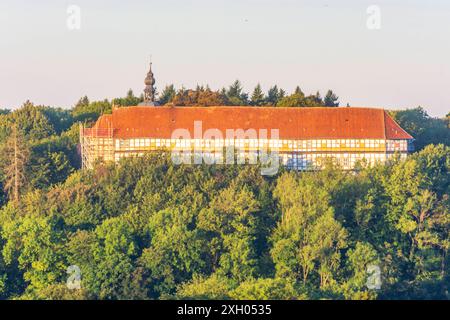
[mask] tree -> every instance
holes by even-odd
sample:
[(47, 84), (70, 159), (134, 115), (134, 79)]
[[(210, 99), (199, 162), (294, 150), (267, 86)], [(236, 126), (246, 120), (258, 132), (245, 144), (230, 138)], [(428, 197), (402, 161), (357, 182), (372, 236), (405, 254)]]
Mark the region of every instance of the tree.
[(29, 156), (29, 151), (25, 144), (24, 139), (18, 131), (16, 126), (14, 125), (12, 129), (12, 133), (6, 144), (5, 152), (4, 153), (6, 157), (6, 165), (4, 169), (5, 180), (4, 189), (8, 193), (10, 198), (16, 203), (19, 204), (20, 193), (25, 184), (26, 178), (26, 168)]
[(201, 257), (205, 254), (206, 244), (205, 239), (201, 239), (199, 228), (188, 228), (194, 223), (196, 213), (186, 208), (171, 209), (173, 210), (166, 209), (157, 213), (150, 218), (149, 228), (152, 238), (150, 247), (145, 249), (140, 260), (145, 269), (150, 269), (154, 291), (160, 294), (168, 294), (173, 292), (177, 284), (191, 279), (193, 274), (201, 273), (207, 270), (205, 263)]
[(159, 99), (159, 103), (162, 105), (164, 105), (172, 102), (176, 94), (176, 92), (175, 88), (173, 84), (169, 85), (167, 85), (163, 90), (161, 94)]
[(59, 228), (57, 221), (54, 217), (44, 217), (31, 214), (28, 214), (22, 217), (16, 217), (5, 222), (2, 226), (2, 238), (6, 240), (3, 250), (3, 258), (8, 265), (17, 264), (19, 268), (23, 273), (23, 281), (29, 284), (27, 291), (43, 289), (50, 285), (60, 282), (65, 272), (65, 264), (61, 244), (64, 240)]
[(415, 140), (414, 142), (415, 148), (418, 152), (426, 146), (430, 144), (444, 144), (448, 146), (450, 145), (450, 130), (444, 119), (432, 118), (427, 113), (421, 106), (416, 108), (398, 111), (391, 111), (390, 113), (400, 126), (413, 136)]
[(305, 98), (303, 94), (297, 93), (295, 93), (291, 95), (283, 98), (277, 104), (278, 107), (300, 107), (304, 106), (304, 100)]
[(33, 158), (30, 162), (31, 171), (29, 174), (30, 178), (30, 182), (33, 186), (38, 187), (44, 188), (66, 180), (66, 179), (74, 170), (74, 166), (71, 165), (69, 160), (64, 152), (61, 151), (57, 152), (49, 152), (45, 152), (46, 157), (39, 157), (33, 156)]
[(282, 175), (278, 180), (274, 195), (278, 199), (283, 216), (281, 222), (274, 231), (272, 238), (274, 244), (271, 252), (275, 265), (277, 277), (288, 277), (298, 280), (302, 280), (303, 284), (307, 284), (313, 271), (319, 279), (318, 283), (322, 289), (334, 284), (337, 271), (340, 265), (341, 250), (347, 246), (347, 232), (334, 217), (334, 209), (329, 205), (330, 199), (329, 194), (324, 190), (315, 186), (312, 177), (297, 178), (294, 173)]
[(286, 95), (286, 91), (280, 88), (278, 96), (278, 101), (282, 100)]
[(239, 281), (247, 279), (255, 275), (257, 271), (257, 262), (256, 251), (254, 245), (257, 233), (256, 226), (256, 214), (260, 208), (254, 194), (247, 185), (239, 187), (235, 181), (231, 186), (225, 189), (221, 190), (217, 196), (213, 198), (209, 208), (200, 212), (199, 217), (199, 227), (209, 233), (211, 237), (210, 242), (209, 240), (213, 271), (217, 271), (221, 275), (230, 277)]
[[(450, 227), (448, 196), (448, 172), (450, 168), (450, 164), (448, 160), (450, 153), (450, 148), (442, 146), (429, 146), (406, 161), (400, 162), (394, 166), (392, 173), (385, 181), (385, 187), (389, 198), (387, 218), (392, 227), (399, 231), (399, 237), (402, 241), (405, 262), (414, 267), (418, 274), (428, 272), (434, 268), (440, 271), (437, 273), (444, 276), (446, 256), (450, 243), (448, 238)], [(437, 265), (429, 258), (431, 254), (440, 256), (439, 260), (441, 263)], [(434, 248), (438, 251), (429, 251)], [(447, 182), (442, 185), (443, 180)]]
[(329, 90), (326, 95), (324, 99), (324, 102), (325, 106), (330, 107), (337, 107), (339, 106), (339, 102), (338, 99), (339, 99), (336, 95), (332, 90)]
[(319, 91), (317, 91), (314, 97), (314, 101), (317, 106), (323, 106), (324, 104), (324, 102)]
[(24, 138), (32, 142), (37, 140), (42, 139), (55, 134), (55, 130), (45, 113), (42, 106), (36, 106), (32, 103), (30, 101), (26, 101), (21, 108), (8, 115), (11, 122), (16, 125), (17, 130), (20, 131)]
[(230, 299), (229, 293), (232, 289), (236, 287), (236, 283), (228, 278), (214, 274), (209, 277), (203, 277), (194, 275), (193, 279), (180, 285), (177, 290), (176, 297), (180, 299), (194, 299), (198, 300), (213, 299), (221, 299), (223, 300)]
[(135, 96), (133, 90), (131, 89), (130, 88), (127, 92), (126, 97), (122, 98), (116, 98), (113, 100), (115, 104), (116, 104), (119, 106), (135, 106), (142, 102), (143, 101), (143, 97), (139, 97)]
[(256, 106), (261, 106), (263, 105), (265, 101), (263, 92), (260, 84), (257, 84), (257, 85), (254, 90), (251, 97), (251, 105)]
[(305, 96), (303, 92), (299, 86), (298, 85), (295, 89), (294, 94), (301, 96), (305, 97), (303, 96)]
[(230, 105), (237, 106), (244, 106), (248, 104), (248, 96), (247, 94), (243, 92), (243, 89), (239, 80), (236, 80), (229, 88), (226, 93), (226, 95), (230, 104)]
[[(340, 251), (348, 246), (347, 241), (348, 233), (334, 217), (333, 211), (329, 210), (322, 216), (317, 219), (312, 231), (308, 236), (306, 242), (309, 242), (313, 244), (312, 248), (313, 255), (317, 255), (318, 265), (318, 271), (320, 279), (320, 287), (325, 288), (331, 285), (336, 281), (335, 277), (340, 266), (341, 262), (341, 253)], [(311, 253), (309, 249), (307, 251), (307, 257)], [(302, 250), (299, 255), (303, 256)]]
[(83, 108), (89, 106), (90, 102), (89, 98), (86, 96), (82, 96), (84, 97), (81, 97), (75, 105), (74, 108), (75, 109)]
[(85, 122), (91, 124), (97, 120), (101, 115), (107, 113), (111, 113), (112, 109), (112, 104), (106, 99), (102, 101), (94, 101), (87, 104), (88, 100), (87, 100), (81, 104), (77, 104), (72, 110), (73, 122)]
[[(450, 220), (449, 193), (450, 147), (444, 144), (430, 145), (404, 159), (393, 155), (387, 163), (368, 167), (360, 165), (353, 171), (344, 171), (331, 162), (324, 162), (322, 169), (299, 172), (282, 169), (278, 177), (261, 176), (259, 166), (239, 165), (174, 165), (168, 152), (158, 152), (121, 160), (120, 165), (99, 164), (91, 170), (77, 170), (77, 126), (61, 131), (71, 120), (63, 110), (46, 107), (26, 106), (27, 110), (0, 116), (0, 165), (7, 167), (14, 158), (14, 141), (29, 138), (29, 143), (16, 145), (30, 150), (24, 169), (27, 183), (19, 191), (20, 206), (13, 199), (0, 203), (0, 299), (355, 299), (447, 299), (450, 280)], [(214, 92), (206, 86), (197, 86), (196, 90), (185, 90), (182, 96), (186, 104), (207, 105), (219, 99), (227, 100), (226, 91)], [(398, 113), (421, 133), (433, 130), (434, 121), (421, 116), (416, 112)], [(81, 271), (81, 289), (72, 291), (66, 287), (67, 266), (77, 265)], [(380, 266), (382, 279), (381, 290), (367, 289), (367, 268), (372, 265)], [(92, 111), (98, 115), (105, 111), (94, 101), (79, 110), (82, 117)], [(302, 97), (302, 105), (317, 106), (318, 94)], [(0, 183), (5, 183), (4, 175), (0, 173)]]
[(293, 94), (279, 99), (277, 106), (282, 107), (314, 107), (323, 106), (323, 102), (319, 92), (314, 95), (305, 96), (305, 95), (299, 86), (297, 86)]
[(282, 278), (268, 278), (266, 279), (261, 278), (257, 279), (249, 280), (242, 283), (235, 289), (230, 292), (231, 297), (236, 300), (292, 300), (297, 299), (304, 300), (308, 298), (304, 293), (300, 293), (295, 287), (290, 279)]
[(54, 130), (58, 135), (67, 130), (72, 126), (74, 122), (71, 110), (62, 109), (62, 108), (41, 107), (41, 110), (50, 123)]
[(275, 85), (268, 90), (268, 91), (266, 100), (268, 105), (271, 106), (276, 106), (280, 98), (280, 93), (277, 85)]
[(216, 91), (212, 91), (208, 88), (206, 88), (206, 89), (199, 92), (197, 102), (199, 106), (219, 106), (224, 105), (226, 104), (226, 100), (225, 98), (220, 92)]
[(130, 283), (132, 279), (134, 268), (133, 262), (136, 261), (138, 249), (134, 241), (132, 229), (127, 222), (120, 218), (112, 218), (106, 220), (95, 228), (94, 232), (79, 231), (71, 240), (69, 244), (69, 250), (70, 254), (68, 258), (71, 264), (79, 266), (83, 275), (82, 280), (82, 286), (97, 297), (101, 299), (126, 299), (124, 292), (126, 285)]
[(368, 276), (367, 268), (372, 265), (379, 267), (379, 259), (376, 251), (371, 244), (363, 242), (357, 242), (355, 246), (347, 251), (347, 268), (351, 275), (346, 283), (343, 284), (344, 295), (345, 295), (347, 299), (374, 299), (376, 295), (375, 291), (370, 291), (367, 287)]

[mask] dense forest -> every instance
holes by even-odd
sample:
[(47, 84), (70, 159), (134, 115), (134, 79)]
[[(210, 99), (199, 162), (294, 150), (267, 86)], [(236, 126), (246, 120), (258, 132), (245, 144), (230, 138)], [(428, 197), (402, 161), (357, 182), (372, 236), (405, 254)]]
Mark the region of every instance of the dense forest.
[[(390, 112), (398, 123), (415, 137), (416, 152), (405, 160), (395, 159), (387, 164), (370, 168), (361, 163), (354, 172), (343, 171), (330, 163), (323, 171), (293, 172), (282, 170), (274, 177), (261, 176), (258, 166), (175, 166), (164, 152), (121, 161), (120, 165), (99, 164), (92, 170), (81, 170), (77, 146), (80, 123), (91, 124), (102, 114), (111, 112), (112, 106), (135, 105), (143, 100), (130, 90), (125, 97), (112, 100), (92, 101), (84, 96), (70, 109), (34, 105), (28, 101), (19, 110), (0, 109), (0, 299), (385, 299), (449, 299), (450, 271), (450, 203), (449, 196), (450, 142), (450, 113), (445, 119), (431, 118), (422, 107)], [(319, 93), (306, 96), (299, 87), (290, 95), (275, 85), (265, 94), (259, 85), (248, 95), (237, 81), (228, 88), (216, 92), (200, 86), (193, 90), (168, 86), (159, 95), (161, 104), (187, 106), (234, 105), (302, 107), (307, 106), (338, 107), (338, 97), (330, 90), (323, 99)], [(368, 265), (380, 266), (382, 283), (380, 291), (366, 288)], [(81, 270), (81, 288), (72, 290), (66, 286), (72, 265)]]

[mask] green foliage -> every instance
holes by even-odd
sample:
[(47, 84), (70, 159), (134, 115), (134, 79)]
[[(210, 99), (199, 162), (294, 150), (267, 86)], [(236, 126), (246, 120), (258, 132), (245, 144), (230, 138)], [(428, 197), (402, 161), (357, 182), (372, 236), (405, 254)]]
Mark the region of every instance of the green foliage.
[[(2, 165), (8, 163), (7, 158), (7, 139), (10, 139), (13, 133), (11, 128), (15, 126), (18, 132), (18, 135), (23, 137), (19, 147), (29, 149), (29, 156), (25, 178), (28, 188), (38, 187), (39, 188), (45, 188), (57, 183), (64, 181), (75, 169), (80, 167), (80, 163), (77, 151), (78, 137), (78, 127), (72, 126), (73, 120), (70, 111), (45, 107), (35, 106), (28, 101), (23, 107), (7, 115), (1, 116), (0, 121), (0, 147), (3, 151), (0, 156)], [(70, 135), (74, 128), (77, 133), (71, 136)], [(1, 166), (2, 172), (6, 171), (3, 165)], [(4, 180), (0, 176), (0, 181)]]
[(288, 277), (302, 281), (305, 286), (310, 282), (310, 278), (314, 277), (313, 281), (323, 289), (334, 285), (341, 262), (341, 250), (347, 247), (347, 232), (335, 218), (333, 209), (330, 205), (330, 197), (326, 190), (316, 185), (311, 177), (304, 177), (300, 179), (294, 172), (281, 176), (275, 190), (274, 195), (278, 198), (283, 215), (282, 219), (274, 232), (272, 253), (278, 277)]
[(102, 101), (95, 101), (90, 103), (86, 96), (80, 100), (75, 106), (72, 110), (72, 115), (74, 119), (74, 122), (83, 122), (91, 124), (97, 120), (100, 115), (107, 113), (111, 113), (112, 109), (112, 104), (106, 99)]
[(260, 84), (258, 84), (255, 88), (252, 94), (251, 99), (251, 105), (256, 106), (260, 106), (264, 105), (265, 101), (264, 93), (263, 92)]
[(132, 228), (126, 222), (119, 218), (112, 218), (104, 221), (95, 231), (95, 241), (91, 247), (93, 260), (85, 276), (88, 288), (93, 288), (93, 292), (98, 292), (98, 297), (102, 299), (107, 298), (120, 298), (122, 295), (123, 283), (130, 281), (130, 277), (133, 271), (133, 261), (137, 254), (137, 248), (133, 238)]
[(274, 278), (276, 279), (269, 278), (267, 279), (261, 278), (243, 282), (235, 289), (230, 292), (230, 298), (237, 300), (307, 300), (307, 295), (296, 288), (291, 280), (286, 278)]
[(350, 275), (346, 283), (342, 284), (342, 289), (346, 298), (354, 300), (356, 299), (360, 300), (373, 299), (376, 297), (376, 293), (372, 290), (367, 289), (366, 285), (367, 283), (367, 271), (369, 266), (377, 266), (380, 262), (376, 251), (371, 244), (362, 242), (356, 242), (355, 247), (347, 251), (347, 269)]
[(193, 274), (203, 271), (206, 267), (205, 262), (202, 257), (206, 252), (207, 244), (200, 234), (202, 231), (194, 227), (195, 219), (194, 213), (195, 209), (191, 211), (189, 208), (178, 208), (176, 209), (160, 211), (151, 217), (148, 228), (151, 235), (150, 247), (144, 250), (141, 257), (141, 264), (150, 271), (152, 280), (155, 284), (155, 290), (163, 294), (171, 293), (175, 289), (176, 285), (186, 279), (190, 279)]
[(135, 96), (133, 91), (131, 90), (133, 89), (129, 89), (127, 92), (126, 96), (122, 98), (117, 98), (113, 99), (114, 104), (118, 106), (135, 106), (142, 102), (143, 102), (144, 99), (142, 94), (140, 97)]
[(304, 106), (305, 95), (299, 93), (295, 93), (291, 95), (283, 98), (277, 104), (278, 107), (297, 107)]
[(52, 137), (40, 140), (33, 145), (32, 149), (28, 175), (30, 184), (34, 187), (44, 188), (65, 181), (70, 174), (77, 168), (80, 167), (78, 156), (76, 150), (76, 144), (69, 140), (68, 136), (52, 136)]
[(318, 92), (314, 95), (305, 96), (305, 95), (299, 86), (297, 86), (293, 94), (279, 99), (277, 103), (277, 107), (316, 107), (327, 106), (322, 99), (320, 93)]
[[(284, 173), (276, 178), (267, 179), (260, 176), (256, 167), (240, 166), (174, 166), (167, 154), (153, 154), (140, 158), (124, 160), (118, 167), (101, 165), (90, 171), (75, 172), (63, 183), (41, 191), (37, 190), (24, 195), (19, 207), (9, 204), (0, 211), (2, 258), (0, 265), (2, 296), (38, 299), (83, 299), (92, 298), (109, 299), (158, 298), (217, 299), (314, 299), (325, 298), (344, 299), (407, 298), (444, 298), (448, 276), (449, 224), (448, 187), (449, 148), (440, 145), (428, 147), (404, 161), (396, 160), (389, 164), (349, 173), (330, 166), (322, 171)], [(82, 290), (69, 292), (63, 287), (67, 277), (65, 271), (68, 265), (78, 265), (82, 273)], [(379, 265), (382, 271), (382, 290), (377, 292), (366, 287), (368, 265)]]
[(337, 107), (339, 106), (339, 102), (338, 99), (339, 99), (336, 95), (332, 90), (329, 90), (325, 96), (324, 101), (324, 105), (328, 107)]
[(208, 300), (230, 299), (229, 292), (237, 286), (233, 281), (225, 277), (222, 277), (216, 274), (214, 274), (207, 278), (195, 276), (193, 278), (190, 282), (187, 282), (180, 285), (177, 290), (176, 297), (178, 299), (201, 300), (210, 299)]
[(52, 126), (56, 134), (60, 135), (62, 133), (70, 128), (74, 122), (73, 116), (71, 111), (66, 109), (58, 108), (46, 107), (42, 107), (41, 110)]
[(177, 106), (218, 106), (227, 104), (227, 99), (225, 95), (217, 91), (212, 91), (208, 88), (198, 87), (196, 90), (187, 90), (183, 88), (178, 91), (176, 95), (171, 99), (170, 104)]
[(448, 120), (435, 118), (430, 117), (422, 107), (416, 107), (418, 108), (398, 111), (391, 111), (391, 114), (401, 127), (413, 136), (415, 140), (414, 144), (417, 151), (421, 150), (426, 146), (430, 144), (442, 144), (450, 146), (450, 133)]
[(244, 106), (248, 104), (248, 94), (243, 92), (243, 89), (241, 84), (239, 80), (236, 80), (228, 89), (226, 93), (227, 98), (229, 102), (229, 105), (236, 106)]
[[(330, 163), (322, 171), (284, 172), (270, 178), (261, 176), (257, 166), (199, 166), (173, 165), (169, 154), (163, 152), (122, 160), (119, 165), (100, 164), (91, 170), (79, 170), (78, 141), (78, 121), (91, 122), (112, 109), (109, 101), (91, 102), (84, 96), (72, 110), (55, 109), (26, 103), (22, 108), (0, 116), (0, 147), (4, 147), (14, 124), (29, 142), (30, 158), (26, 165), (26, 181), (18, 202), (8, 201), (0, 192), (0, 299), (7, 299), (377, 299), (448, 299), (450, 276), (450, 216), (449, 187), (450, 149), (447, 143), (425, 146), (434, 136), (431, 132), (444, 132), (436, 120), (417, 110), (396, 113), (396, 119), (409, 130), (415, 130), (422, 148), (404, 160), (394, 159), (385, 165), (366, 167), (362, 163), (356, 171), (346, 172)], [(237, 104), (249, 103), (239, 82), (218, 93), (200, 86), (173, 99), (185, 99), (186, 105)], [(251, 98), (252, 105), (275, 104), (293, 106), (324, 105), (320, 94), (305, 96), (299, 87), (289, 97), (275, 85), (264, 98), (258, 86)], [(66, 287), (67, 267), (74, 265), (81, 269), (81, 289), (72, 290)], [(381, 290), (367, 289), (368, 266), (380, 266), (382, 285)], [(136, 102), (134, 95), (130, 94), (121, 103)], [(5, 182), (4, 170), (0, 174), (0, 185)]]
[(52, 217), (40, 217), (32, 215), (27, 215), (23, 217), (16, 217), (15, 219), (4, 222), (2, 226), (2, 237), (5, 241), (2, 252), (4, 261), (8, 265), (17, 264), (19, 270), (23, 271), (23, 279), (17, 279), (28, 284), (27, 290), (39, 290), (60, 280), (65, 268), (65, 264), (63, 259), (62, 240), (62, 236), (61, 231), (58, 226), (57, 220)]
[(277, 85), (275, 85), (269, 89), (267, 94), (266, 101), (267, 105), (272, 106), (276, 106), (280, 100), (281, 99), (283, 98)]
[[(194, 89), (187, 89), (183, 87), (177, 91), (173, 84), (165, 86), (159, 97), (159, 101), (160, 105), (177, 106), (269, 106), (294, 107), (308, 107), (327, 106), (334, 107), (339, 105), (337, 96), (330, 90), (324, 102), (319, 92), (306, 96), (298, 86), (290, 96), (282, 89), (275, 85), (269, 89), (265, 96), (259, 83), (251, 94), (245, 92), (240, 81), (237, 80), (227, 88), (217, 91), (212, 90), (207, 86), (198, 86)], [(78, 102), (73, 109), (72, 114), (74, 121), (78, 121), (90, 123), (94, 122), (102, 113), (111, 113), (111, 105), (108, 100), (95, 102), (90, 102), (87, 97), (83, 97)], [(126, 97), (113, 99), (115, 106), (131, 106), (139, 104), (143, 98), (134, 96), (133, 90), (129, 90)]]
[(4, 143), (6, 139), (10, 136), (13, 125), (16, 125), (18, 129), (28, 141), (34, 141), (45, 138), (55, 133), (55, 129), (49, 119), (44, 112), (45, 108), (44, 107), (36, 106), (28, 100), (22, 107), (10, 113), (0, 116), (0, 143)]
[(254, 276), (257, 270), (256, 254), (254, 246), (252, 245), (256, 238), (256, 218), (255, 214), (259, 211), (259, 207), (254, 195), (247, 186), (240, 188), (233, 184), (229, 188), (222, 190), (212, 202), (209, 209), (201, 211), (199, 219), (199, 226), (212, 234), (211, 245), (213, 252), (217, 251), (222, 253), (218, 260), (219, 268), (219, 273), (226, 275), (234, 279), (241, 280)]
[(159, 99), (159, 103), (162, 105), (164, 105), (172, 102), (176, 94), (176, 92), (175, 88), (173, 84), (166, 86), (160, 95)]
[(1, 168), (3, 172), (2, 181), (3, 179), (4, 190), (8, 195), (10, 199), (17, 203), (20, 201), (20, 195), (24, 188), (26, 180), (26, 171), (29, 160), (29, 148), (21, 131), (17, 129), (17, 124), (13, 124), (12, 131), (10, 136), (2, 148), (2, 153), (1, 157), (2, 163)]

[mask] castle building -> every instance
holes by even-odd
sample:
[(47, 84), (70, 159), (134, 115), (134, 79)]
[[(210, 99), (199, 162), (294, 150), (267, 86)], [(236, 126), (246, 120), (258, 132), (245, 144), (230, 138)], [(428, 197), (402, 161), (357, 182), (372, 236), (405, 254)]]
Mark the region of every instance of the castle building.
[(247, 159), (257, 156), (264, 150), (276, 150), (280, 163), (293, 169), (302, 170), (320, 168), (326, 159), (332, 159), (341, 165), (343, 169), (352, 169), (358, 161), (364, 161), (371, 165), (380, 162), (384, 162), (396, 154), (404, 158), (412, 149), (413, 138), (395, 122), (385, 110), (372, 108), (342, 107), (333, 108), (319, 107), (314, 108), (252, 107), (219, 106), (211, 107), (192, 107), (158, 106), (154, 101), (154, 90), (150, 87), (154, 85), (153, 73), (146, 80), (146, 99), (142, 105), (130, 107), (113, 108), (112, 114), (102, 115), (92, 128), (80, 127), (80, 138), (82, 162), (84, 168), (92, 168), (96, 161), (109, 161), (118, 162), (123, 158), (142, 155), (148, 152), (163, 150), (191, 155), (200, 153), (211, 158), (217, 163), (226, 163), (225, 154), (230, 148)]

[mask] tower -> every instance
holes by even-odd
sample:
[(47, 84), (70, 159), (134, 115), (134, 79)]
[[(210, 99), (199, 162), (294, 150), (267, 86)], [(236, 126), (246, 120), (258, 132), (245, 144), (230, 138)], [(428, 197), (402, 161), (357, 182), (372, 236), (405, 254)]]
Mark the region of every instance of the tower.
[(158, 106), (158, 104), (155, 100), (155, 91), (156, 91), (154, 87), (155, 81), (154, 75), (152, 71), (152, 64), (150, 61), (150, 67), (149, 72), (148, 72), (144, 82), (146, 86), (145, 85), (144, 94), (144, 100), (143, 102), (138, 105), (140, 106)]

